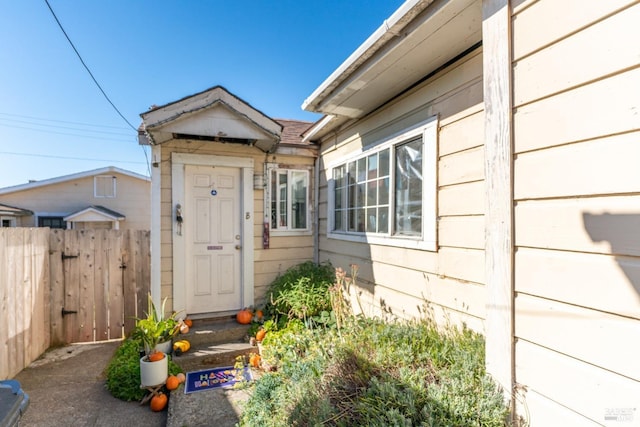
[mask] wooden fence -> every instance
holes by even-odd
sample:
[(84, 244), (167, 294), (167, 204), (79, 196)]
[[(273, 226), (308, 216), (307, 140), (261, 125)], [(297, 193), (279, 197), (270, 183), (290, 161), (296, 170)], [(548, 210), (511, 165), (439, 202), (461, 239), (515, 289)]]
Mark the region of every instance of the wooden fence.
[(74, 342), (89, 342), (120, 338), (134, 327), (135, 321), (146, 309), (147, 297), (150, 287), (150, 243), (148, 231), (132, 230), (51, 230), (47, 228), (1, 228), (0, 233), (0, 379), (10, 378), (32, 362), (51, 346), (58, 346)]

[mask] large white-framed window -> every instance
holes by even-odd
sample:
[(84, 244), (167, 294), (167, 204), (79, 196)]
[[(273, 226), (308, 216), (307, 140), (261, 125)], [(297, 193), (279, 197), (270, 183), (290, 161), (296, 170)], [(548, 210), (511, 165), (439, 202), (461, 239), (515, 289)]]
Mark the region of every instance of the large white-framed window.
[(108, 175), (100, 175), (94, 177), (94, 197), (99, 198), (116, 198), (116, 188), (117, 180), (116, 176)]
[(310, 170), (284, 167), (276, 164), (268, 164), (267, 168), (266, 203), (266, 214), (271, 230), (276, 233), (307, 233), (311, 231), (310, 222)]
[(437, 117), (432, 117), (347, 158), (331, 165), (329, 172), (328, 237), (332, 238), (393, 246), (411, 247), (429, 250), (437, 250), (436, 204), (437, 178)]

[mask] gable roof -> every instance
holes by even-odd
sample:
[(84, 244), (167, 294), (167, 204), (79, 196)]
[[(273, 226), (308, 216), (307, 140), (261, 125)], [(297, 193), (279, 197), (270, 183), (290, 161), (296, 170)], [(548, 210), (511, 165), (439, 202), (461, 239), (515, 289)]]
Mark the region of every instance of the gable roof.
[(159, 107), (155, 107), (140, 115), (143, 121), (139, 134), (139, 143), (144, 144), (160, 144), (181, 135), (185, 138), (202, 139), (225, 142), (239, 142), (255, 146), (266, 152), (273, 151), (281, 138), (283, 126), (279, 123), (231, 93), (221, 86), (217, 86)]
[[(125, 215), (99, 205), (92, 205), (70, 214), (64, 217), (64, 221), (78, 221), (78, 218), (85, 216), (86, 218), (82, 219), (82, 221), (108, 221), (123, 220), (126, 218)], [(87, 217), (91, 217), (90, 219)]]
[(150, 182), (150, 178), (133, 172), (112, 166), (71, 174), (23, 184), (1, 188), (0, 189), (0, 195), (31, 189), (62, 183), (83, 178), (99, 175), (117, 173), (145, 181)]
[(331, 115), (332, 119), (318, 121), (325, 129), (320, 133), (317, 129), (308, 131), (320, 135), (349, 120), (363, 117), (431, 76), (458, 56), (480, 45), (482, 38), (482, 2), (478, 0), (407, 0), (312, 93), (301, 106), (304, 110)]
[(0, 205), (0, 215), (17, 216), (28, 216), (33, 215), (33, 212), (29, 210), (19, 208), (7, 205), (1, 204)]

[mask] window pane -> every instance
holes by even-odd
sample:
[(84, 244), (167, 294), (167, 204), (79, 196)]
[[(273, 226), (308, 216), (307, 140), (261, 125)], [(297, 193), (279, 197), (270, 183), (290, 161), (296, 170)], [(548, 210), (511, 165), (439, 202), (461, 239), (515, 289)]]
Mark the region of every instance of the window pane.
[(334, 205), (335, 203), (335, 208), (336, 210), (344, 208), (343, 203), (343, 198), (344, 190), (342, 189), (336, 189), (334, 195), (335, 193)]
[(378, 181), (374, 180), (373, 181), (369, 181), (366, 185), (367, 189), (367, 195), (366, 197), (367, 201), (366, 206), (375, 206), (377, 203), (377, 182)]
[(356, 223), (357, 229), (356, 231), (360, 232), (364, 232), (365, 230), (365, 209), (363, 208), (358, 208), (356, 211)]
[(389, 231), (389, 224), (388, 207), (380, 207), (378, 210), (378, 232), (381, 233), (388, 233)]
[(356, 206), (359, 207), (363, 207), (365, 204), (365, 196), (366, 186), (365, 182), (357, 185)]
[(357, 231), (356, 222), (356, 209), (349, 209), (348, 212), (348, 231)]
[(377, 209), (375, 208), (368, 208), (366, 211), (366, 231), (375, 233), (377, 230)]
[(286, 228), (288, 225), (288, 211), (287, 207), (288, 195), (287, 174), (279, 172), (278, 175), (278, 195), (279, 199), (278, 220), (278, 225), (283, 228)]
[(355, 204), (356, 200), (356, 185), (350, 185), (348, 188), (348, 194), (347, 207), (349, 208), (353, 208), (357, 205)]
[(379, 152), (379, 161), (378, 176), (381, 177), (389, 175), (389, 149), (386, 149)]
[(349, 163), (348, 164), (348, 178), (349, 184), (351, 184), (355, 183), (356, 175), (356, 164), (355, 162), (351, 162)]
[(362, 182), (366, 180), (367, 169), (366, 166), (366, 158), (362, 158), (357, 160), (357, 180), (358, 182)]
[(343, 210), (336, 210), (334, 214), (334, 230), (340, 231), (344, 231), (344, 225), (342, 220), (343, 218)]
[(378, 193), (379, 197), (378, 200), (378, 204), (383, 205), (387, 205), (389, 202), (389, 178), (385, 178), (378, 181)]
[(277, 171), (272, 169), (271, 174), (271, 186), (270, 190), (271, 194), (271, 199), (270, 203), (271, 211), (271, 229), (278, 229), (277, 212), (277, 206), (278, 208), (277, 199), (278, 194), (277, 189)]
[(303, 229), (307, 228), (307, 205), (308, 173), (301, 171), (291, 171), (292, 181), (292, 189), (291, 193), (292, 205), (291, 207), (292, 211), (293, 229)]
[(367, 179), (369, 180), (377, 178), (378, 162), (378, 157), (377, 153), (368, 157), (368, 168)]
[(404, 144), (400, 145), (396, 148), (395, 171), (395, 233), (402, 235), (421, 235), (422, 213), (422, 141), (420, 137)]

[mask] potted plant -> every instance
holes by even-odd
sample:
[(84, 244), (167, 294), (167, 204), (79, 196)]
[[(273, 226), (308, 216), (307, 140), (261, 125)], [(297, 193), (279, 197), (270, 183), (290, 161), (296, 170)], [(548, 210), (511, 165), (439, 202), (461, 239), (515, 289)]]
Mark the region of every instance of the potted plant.
[(140, 358), (141, 382), (142, 386), (156, 386), (164, 383), (168, 375), (168, 359), (166, 355), (171, 352), (172, 346), (172, 338), (180, 331), (180, 324), (176, 317), (176, 312), (166, 318), (164, 312), (166, 297), (163, 301), (160, 312), (156, 308), (149, 293), (148, 300), (148, 309), (146, 314), (147, 318), (140, 318), (136, 320), (136, 326), (132, 334), (133, 338), (138, 339), (143, 343), (146, 355)]

